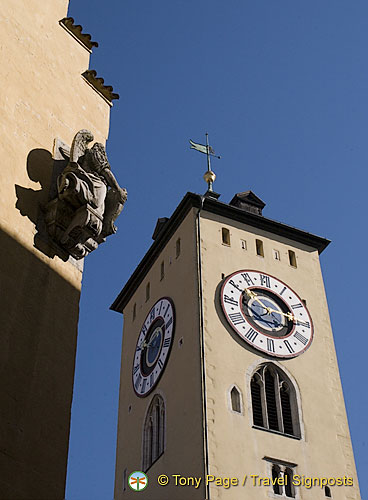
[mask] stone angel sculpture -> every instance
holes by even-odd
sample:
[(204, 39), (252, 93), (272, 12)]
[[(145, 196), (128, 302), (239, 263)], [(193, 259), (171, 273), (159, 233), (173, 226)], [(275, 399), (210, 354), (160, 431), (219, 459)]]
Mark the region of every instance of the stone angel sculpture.
[[(83, 129), (75, 135), (70, 149), (69, 162), (57, 179), (58, 203), (54, 199), (53, 221), (49, 216), (49, 225), (59, 244), (64, 248), (74, 257), (78, 259), (83, 257), (93, 250), (110, 235), (116, 233), (117, 229), (114, 223), (121, 212), (127, 197), (127, 190), (120, 187), (110, 167), (104, 146), (97, 142), (89, 149), (88, 144), (93, 141), (94, 137), (90, 131)], [(60, 228), (64, 229), (60, 233)]]

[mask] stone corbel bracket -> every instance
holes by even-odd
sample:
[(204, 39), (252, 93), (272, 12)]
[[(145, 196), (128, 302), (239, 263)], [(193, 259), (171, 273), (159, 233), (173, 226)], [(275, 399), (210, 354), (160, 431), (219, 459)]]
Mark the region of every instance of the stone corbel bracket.
[(97, 77), (97, 72), (94, 70), (86, 70), (82, 75), (92, 87), (94, 87), (96, 91), (102, 95), (111, 105), (113, 99), (119, 99), (119, 94), (113, 92), (113, 86), (108, 86), (104, 84), (104, 79), (100, 77)]
[(68, 260), (69, 256), (77, 261), (82, 259), (97, 248), (101, 243), (105, 242), (107, 237), (118, 232), (114, 222), (120, 214), (127, 199), (127, 190), (120, 187), (112, 171), (106, 155), (105, 147), (101, 143), (96, 143), (89, 149), (88, 144), (94, 140), (92, 133), (88, 130), (82, 128), (75, 136), (70, 147), (59, 139), (55, 140), (53, 157), (55, 162), (51, 182), (49, 201), (42, 207), (43, 217), (38, 229), (40, 235), (50, 248), (48, 254), (58, 255), (64, 260)]
[(74, 19), (71, 17), (65, 17), (59, 21), (59, 24), (71, 34), (75, 38), (91, 53), (93, 47), (98, 47), (98, 42), (92, 40), (91, 34), (86, 33), (82, 33), (82, 26), (74, 24)]

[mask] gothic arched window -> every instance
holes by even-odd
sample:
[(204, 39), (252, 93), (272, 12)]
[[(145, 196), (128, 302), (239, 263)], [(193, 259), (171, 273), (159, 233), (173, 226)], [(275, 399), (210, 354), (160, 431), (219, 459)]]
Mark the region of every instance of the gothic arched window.
[(164, 451), (165, 431), (165, 406), (163, 398), (159, 395), (155, 395), (152, 400), (148, 409), (144, 425), (143, 438), (143, 454), (142, 467), (143, 471), (147, 471), (152, 464), (161, 456)]
[(253, 425), (259, 427), (270, 430), (297, 437), (301, 437), (299, 419), (299, 414), (295, 389), (293, 384), (281, 369), (270, 363), (262, 365), (253, 375), (250, 383), (251, 389), (252, 408), (253, 416)]

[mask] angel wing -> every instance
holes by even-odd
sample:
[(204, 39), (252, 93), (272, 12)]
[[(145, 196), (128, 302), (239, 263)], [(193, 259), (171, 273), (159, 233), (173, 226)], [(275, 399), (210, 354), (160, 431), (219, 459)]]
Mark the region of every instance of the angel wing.
[(75, 136), (72, 143), (70, 153), (70, 163), (78, 163), (79, 158), (84, 155), (88, 145), (94, 138), (92, 133), (85, 129), (81, 129)]
[(90, 150), (90, 156), (93, 166), (93, 170), (94, 170), (98, 173), (99, 173), (104, 169), (106, 168), (111, 169), (106, 153), (105, 148), (102, 143), (95, 143), (91, 149)]

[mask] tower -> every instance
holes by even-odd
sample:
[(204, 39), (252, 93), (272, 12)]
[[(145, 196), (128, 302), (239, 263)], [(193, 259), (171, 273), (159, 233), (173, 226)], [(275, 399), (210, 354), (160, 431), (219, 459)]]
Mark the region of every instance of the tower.
[[(124, 321), (115, 488), (115, 500), (135, 498), (127, 483), (130, 473), (139, 470), (147, 473), (149, 486), (139, 494), (151, 500), (222, 499), (298, 498), (315, 500), (319, 498), (356, 499), (360, 497), (319, 259), (319, 255), (329, 244), (328, 240), (264, 217), (262, 213), (265, 203), (249, 191), (235, 195), (229, 204), (218, 201), (218, 196), (208, 191), (204, 197), (188, 192), (170, 218), (159, 219), (153, 236), (154, 242), (111, 307), (124, 314)], [(168, 485), (160, 485), (158, 477), (167, 475)]]
[(1, 59), (4, 87), (0, 97), (1, 108), (0, 261), (1, 324), (0, 347), (1, 371), (0, 394), (0, 499), (35, 499), (60, 500), (64, 498), (79, 308), (83, 263), (54, 241), (46, 229), (48, 213), (51, 228), (53, 221), (60, 222), (46, 206), (56, 195), (56, 178), (66, 163), (70, 144), (77, 131), (88, 128), (92, 131), (96, 140), (104, 144), (108, 135), (110, 109), (113, 99), (117, 97), (89, 67), (90, 53), (97, 44), (67, 14), (68, 0), (51, 0), (47, 2), (19, 0), (3, 2), (0, 18)]

